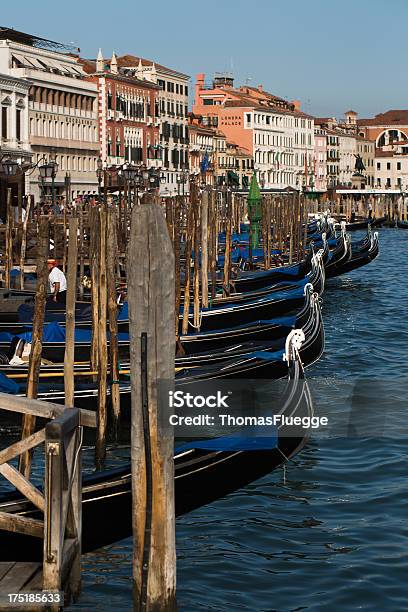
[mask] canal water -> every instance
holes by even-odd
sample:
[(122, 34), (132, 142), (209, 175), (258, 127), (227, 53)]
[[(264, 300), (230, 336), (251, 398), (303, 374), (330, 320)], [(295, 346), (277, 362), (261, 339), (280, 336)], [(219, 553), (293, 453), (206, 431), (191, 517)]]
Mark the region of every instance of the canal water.
[[(178, 600), (180, 612), (260, 611), (265, 612), (380, 611), (400, 612), (407, 610), (407, 433), (408, 327), (408, 231), (387, 229), (380, 231), (380, 257), (364, 268), (330, 281), (324, 296), (323, 308), (326, 334), (326, 350), (321, 360), (307, 371), (318, 414), (329, 416), (329, 431), (315, 434), (305, 449), (285, 467), (224, 498), (177, 520)], [(83, 562), (83, 591), (80, 602), (69, 609), (76, 611), (131, 610), (131, 541), (125, 540), (110, 547), (85, 556)], [(126, 447), (110, 450), (110, 463), (119, 463), (127, 457)]]

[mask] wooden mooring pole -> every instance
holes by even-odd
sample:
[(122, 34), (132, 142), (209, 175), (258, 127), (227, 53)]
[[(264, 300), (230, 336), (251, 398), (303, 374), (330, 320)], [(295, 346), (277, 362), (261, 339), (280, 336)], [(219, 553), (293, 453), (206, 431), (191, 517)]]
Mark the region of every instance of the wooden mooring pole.
[(128, 286), (132, 399), (131, 448), (132, 474), (132, 512), (134, 541), (133, 564), (134, 610), (161, 611), (170, 612), (176, 610), (176, 576), (173, 435), (169, 428), (161, 426), (158, 399), (158, 384), (160, 380), (174, 381), (175, 336), (174, 331), (174, 256), (163, 213), (157, 202), (148, 193), (141, 206), (133, 208), (129, 246)]
[(64, 377), (65, 405), (69, 407), (74, 407), (74, 359), (75, 337), (75, 305), (76, 295), (77, 273), (78, 246), (77, 242), (78, 224), (78, 218), (73, 217), (69, 219), (68, 269), (67, 277), (66, 314), (66, 336), (64, 362)]
[[(39, 224), (38, 246), (37, 259), (37, 288), (35, 302), (32, 335), (32, 345), (30, 354), (26, 394), (28, 398), (32, 399), (37, 397), (37, 393), (39, 373), (41, 362), (43, 329), (47, 291), (48, 269), (47, 263), (49, 247), (49, 222), (48, 218), (42, 218)], [(30, 473), (32, 451), (27, 451), (20, 455), (19, 466), (20, 471), (28, 480)], [(22, 429), (22, 440), (33, 434), (35, 426), (35, 417), (29, 414), (25, 414), (23, 418)]]
[(97, 425), (95, 451), (96, 461), (97, 466), (101, 468), (105, 458), (106, 450), (107, 408), (107, 378), (108, 360), (107, 337), (107, 277), (106, 254), (107, 209), (104, 205), (99, 212), (100, 216), (99, 231), (99, 272), (98, 279), (99, 301), (98, 334), (98, 394)]

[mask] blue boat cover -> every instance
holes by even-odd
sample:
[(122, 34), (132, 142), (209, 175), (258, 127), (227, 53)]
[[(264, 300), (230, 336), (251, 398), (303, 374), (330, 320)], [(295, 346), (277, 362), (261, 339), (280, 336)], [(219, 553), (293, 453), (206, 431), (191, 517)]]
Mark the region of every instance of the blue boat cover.
[(273, 426), (268, 426), (268, 431), (271, 434), (267, 436), (229, 436), (199, 441), (193, 441), (176, 448), (176, 453), (182, 452), (193, 449), (199, 449), (213, 451), (222, 451), (226, 452), (239, 451), (251, 451), (270, 450), (276, 448), (278, 444), (278, 439), (277, 428)]
[[(66, 330), (64, 326), (60, 326), (57, 321), (44, 326), (43, 331), (43, 336), (42, 340), (44, 344), (49, 343), (65, 343), (66, 335)], [(28, 331), (20, 334), (12, 334), (8, 332), (0, 332), (0, 342), (10, 342), (14, 337), (18, 337), (28, 342), (32, 341), (32, 331)], [(91, 342), (92, 333), (90, 329), (77, 328), (75, 331), (75, 343), (87, 342)], [(129, 341), (129, 334), (125, 333), (118, 333), (118, 341)]]
[(0, 373), (0, 392), (10, 394), (18, 394), (20, 390), (20, 388), (18, 384), (14, 381), (1, 372)]
[[(65, 312), (61, 310), (61, 304), (47, 303), (45, 313), (45, 321), (50, 322), (64, 322), (66, 317)], [(31, 304), (21, 304), (18, 309), (18, 321), (22, 323), (32, 323), (34, 311), (34, 306)], [(81, 306), (76, 308), (75, 317), (77, 321), (91, 321), (91, 309), (90, 304), (82, 304)], [(128, 320), (128, 306), (127, 301), (120, 310), (118, 316), (118, 320)]]

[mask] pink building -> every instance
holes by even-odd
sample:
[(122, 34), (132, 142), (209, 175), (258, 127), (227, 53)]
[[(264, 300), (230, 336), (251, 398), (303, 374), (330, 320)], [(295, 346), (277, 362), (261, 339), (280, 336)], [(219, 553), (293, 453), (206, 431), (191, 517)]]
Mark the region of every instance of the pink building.
[(320, 126), (316, 126), (314, 132), (314, 143), (315, 185), (314, 187), (316, 191), (327, 191), (327, 143), (326, 130)]

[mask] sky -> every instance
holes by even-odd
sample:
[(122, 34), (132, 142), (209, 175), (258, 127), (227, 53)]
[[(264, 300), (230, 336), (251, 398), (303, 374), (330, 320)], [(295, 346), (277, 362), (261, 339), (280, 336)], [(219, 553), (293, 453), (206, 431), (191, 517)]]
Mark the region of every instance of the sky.
[(82, 57), (95, 58), (100, 46), (105, 57), (110, 57), (113, 50), (118, 54), (132, 53), (147, 58), (190, 75), (194, 84), (196, 73), (204, 72), (209, 81), (215, 72), (232, 71), (237, 84), (263, 85), (265, 89), (281, 97), (300, 100), (304, 111), (317, 116), (340, 116), (352, 107), (363, 118), (391, 109), (408, 109), (408, 47), (406, 43), (408, 16), (408, 0), (199, 0), (123, 0), (119, 2), (104, 0), (21, 0), (13, 3), (1, 0), (1, 25), (80, 47)]

